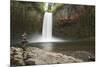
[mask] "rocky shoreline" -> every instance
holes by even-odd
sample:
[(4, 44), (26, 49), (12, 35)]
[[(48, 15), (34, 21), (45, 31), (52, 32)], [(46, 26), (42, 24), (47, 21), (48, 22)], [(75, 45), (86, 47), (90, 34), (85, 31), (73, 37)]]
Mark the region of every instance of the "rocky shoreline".
[(30, 65), (37, 65), (52, 64), (56, 64), (71, 63), (76, 63), (83, 62), (83, 60), (77, 59), (71, 56), (64, 55), (60, 53), (57, 53), (51, 52), (41, 49), (34, 47), (27, 47), (23, 50), (22, 48), (15, 47), (11, 47), (11, 65), (19, 66)]

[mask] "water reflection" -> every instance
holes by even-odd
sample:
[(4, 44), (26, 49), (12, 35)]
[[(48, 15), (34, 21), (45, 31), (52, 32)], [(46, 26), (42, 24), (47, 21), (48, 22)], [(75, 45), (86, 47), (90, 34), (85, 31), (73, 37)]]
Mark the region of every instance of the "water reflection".
[(41, 48), (48, 51), (52, 51), (53, 49), (53, 43), (43, 43), (39, 46), (43, 47)]

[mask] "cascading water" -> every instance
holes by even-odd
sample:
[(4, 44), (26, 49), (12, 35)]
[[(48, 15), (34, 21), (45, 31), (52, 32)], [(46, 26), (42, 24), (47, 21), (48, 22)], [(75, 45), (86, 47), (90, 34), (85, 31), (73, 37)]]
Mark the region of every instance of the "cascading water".
[[(33, 41), (34, 43), (39, 42), (50, 42), (48, 43), (57, 42), (62, 42), (65, 41), (57, 38), (54, 38), (52, 35), (52, 26), (53, 22), (52, 19), (53, 17), (52, 12), (48, 11), (48, 7), (50, 7), (52, 11), (53, 6), (52, 8), (52, 4), (46, 3), (44, 9), (45, 11), (43, 21), (42, 32), (42, 36), (36, 36), (31, 39), (30, 40), (31, 44)], [(49, 10), (50, 10), (50, 9), (49, 8)]]
[(51, 40), (52, 38), (52, 13), (48, 12), (45, 12), (43, 22), (42, 34), (42, 38), (46, 40)]

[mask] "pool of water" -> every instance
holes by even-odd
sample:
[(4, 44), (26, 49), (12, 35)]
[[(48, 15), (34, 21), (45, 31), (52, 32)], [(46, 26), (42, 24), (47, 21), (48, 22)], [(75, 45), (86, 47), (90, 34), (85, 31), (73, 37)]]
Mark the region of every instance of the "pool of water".
[[(48, 43), (49, 42), (43, 43), (31, 43), (27, 44), (26, 48), (27, 47), (30, 46), (40, 48), (44, 50), (54, 52), (61, 53), (66, 55), (75, 57), (81, 59), (85, 61), (88, 61), (88, 56), (96, 57), (95, 56), (95, 41), (91, 41), (87, 40), (89, 41), (81, 41), (67, 42), (60, 42), (56, 43), (58, 42)], [(23, 45), (21, 44), (14, 44), (12, 45), (11, 46), (21, 47)]]

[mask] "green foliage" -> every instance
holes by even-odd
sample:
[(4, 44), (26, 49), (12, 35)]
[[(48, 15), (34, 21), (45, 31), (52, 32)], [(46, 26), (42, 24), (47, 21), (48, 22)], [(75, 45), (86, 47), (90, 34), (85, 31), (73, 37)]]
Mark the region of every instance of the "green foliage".
[(65, 5), (63, 4), (55, 4), (53, 7), (52, 12), (55, 13), (59, 10)]
[(38, 10), (36, 11), (42, 13), (44, 12), (44, 3), (40, 2), (42, 3), (39, 3), (33, 4), (34, 9)]

